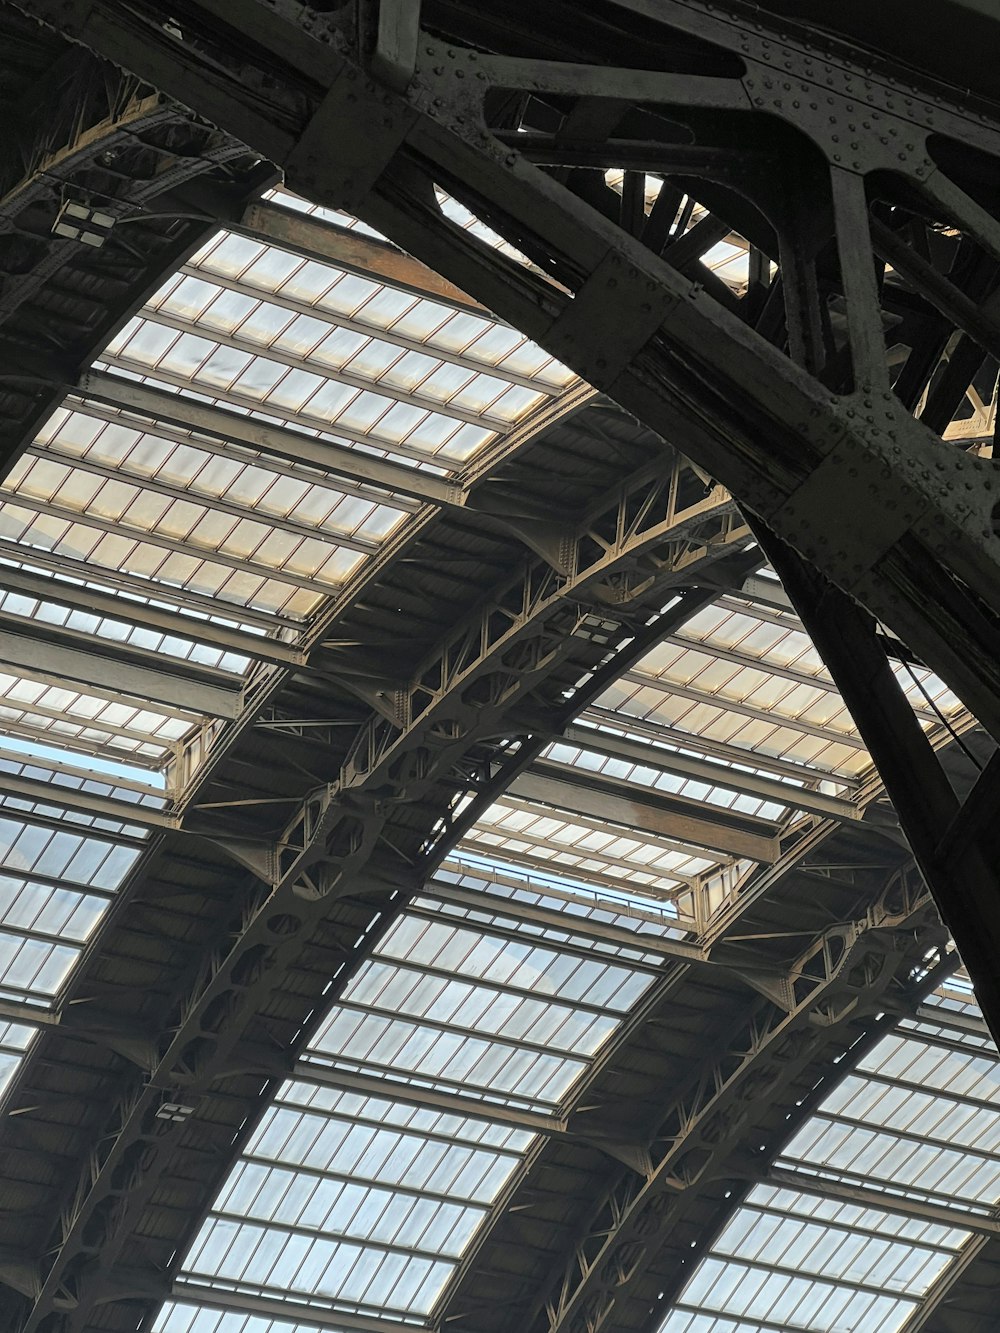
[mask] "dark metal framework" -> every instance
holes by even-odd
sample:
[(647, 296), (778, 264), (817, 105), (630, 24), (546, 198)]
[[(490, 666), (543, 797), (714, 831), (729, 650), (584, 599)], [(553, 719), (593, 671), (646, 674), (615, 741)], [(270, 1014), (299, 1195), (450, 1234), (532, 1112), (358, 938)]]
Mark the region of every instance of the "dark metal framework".
[[(992, 458), (943, 438), (973, 387), (988, 402), (1000, 352), (1000, 116), (994, 106), (958, 97), (932, 71), (899, 71), (883, 58), (727, 0), (492, 6), (431, 1), (343, 6), (331, 15), (290, 1), (178, 0), (167, 26), (157, 5), (37, 0), (27, 9), (191, 109), (160, 108), (173, 144), (185, 132), (243, 166), (239, 187), (197, 195), (198, 212), (261, 226), (242, 204), (274, 161), (309, 198), (352, 210), (533, 338), (683, 451), (752, 514), (763, 545), (852, 707), (931, 888), (973, 974), (988, 1019), (1000, 1024), (991, 762), (963, 806), (895, 684), (873, 616), (949, 683), (995, 738), (1000, 737), (998, 501)], [(190, 1192), (190, 1227), (286, 1060), (273, 1050), (300, 1041), (320, 1013), (321, 981), (362, 937), (372, 938), (495, 795), (507, 789), (606, 682), (675, 629), (721, 585), (738, 589), (760, 554), (728, 498), (680, 460), (637, 449), (636, 466), (609, 501), (597, 485), (556, 532), (538, 508), (491, 484), (423, 496), (460, 519), (466, 510), (485, 516), (527, 559), (501, 562), (492, 594), (424, 651), (415, 677), (401, 682), (375, 644), (323, 642), (310, 658), (323, 681), (363, 702), (352, 735), (315, 760), (323, 781), (304, 791), (287, 783), (298, 811), (277, 836), (260, 842), (249, 819), (213, 814), (215, 796), (240, 785), (236, 761), (196, 792), (183, 826), (213, 848), (227, 901), (214, 901), (213, 945), (177, 969), (165, 1003), (171, 1019), (159, 1029), (117, 1034), (116, 1092), (102, 1086), (95, 1142), (70, 1182), (36, 1262), (8, 1254), (2, 1273), (18, 1333), (147, 1326), (153, 1302), (166, 1291), (177, 1239), (152, 1229), (143, 1246), (154, 1258), (136, 1264), (139, 1221), (153, 1212), (167, 1168), (192, 1185), (212, 1159), (211, 1180)], [(530, 1328), (570, 1333), (610, 1329), (634, 1291), (643, 1291), (673, 1218), (671, 1192), (696, 1184), (711, 1154), (699, 1135), (744, 1072), (788, 1029), (813, 1024), (849, 968), (848, 997), (863, 989), (874, 1007), (882, 946), (842, 940), (800, 962), (802, 993), (732, 1029), (699, 1082), (657, 1133), (658, 1150), (567, 1246), (558, 1280), (530, 1305)], [(749, 254), (749, 280), (741, 297), (724, 287), (701, 260), (712, 239), (741, 236)], [(233, 1103), (207, 1126), (175, 1126), (156, 1118), (164, 1095), (183, 1090)], [(471, 237), (442, 213), (435, 186), (463, 202), (521, 255)], [(11, 380), (20, 441), (53, 400), (32, 394), (37, 358)], [(40, 370), (46, 384), (65, 387), (115, 323)], [(866, 930), (909, 931), (926, 905), (906, 881), (903, 907), (894, 899)], [(292, 687), (299, 715), (322, 720), (321, 690), (314, 679)], [(205, 234), (203, 224), (158, 252), (156, 273)], [(293, 443), (279, 431), (257, 432), (255, 445), (279, 453)], [(946, 870), (960, 848), (965, 895), (958, 899)], [(706, 214), (693, 228), (678, 212), (684, 195)], [(739, 1117), (714, 1126), (710, 1143), (726, 1145)], [(254, 879), (219, 870), (218, 848)], [(89, 379), (81, 388), (99, 397), (122, 389)], [(278, 990), (299, 967), (291, 1004)]]

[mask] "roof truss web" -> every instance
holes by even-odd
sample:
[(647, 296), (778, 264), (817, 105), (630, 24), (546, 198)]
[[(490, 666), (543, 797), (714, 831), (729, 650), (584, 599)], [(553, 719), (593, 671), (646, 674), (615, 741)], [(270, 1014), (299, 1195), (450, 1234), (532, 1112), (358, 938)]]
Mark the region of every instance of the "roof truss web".
[[(871, 754), (912, 833), (923, 813), (886, 749), (879, 717), (893, 714), (932, 801), (918, 856), (931, 882), (943, 849), (971, 843), (967, 869), (981, 883), (993, 765), (959, 815), (943, 773), (967, 788), (985, 750), (958, 698), (891, 633), (839, 608), (846, 657), (814, 631), (816, 609), (838, 605), (797, 526), (800, 500), (843, 460), (820, 441), (794, 485), (753, 458), (732, 469), (675, 383), (669, 421), (640, 389), (667, 307), (685, 357), (710, 325), (732, 341), (724, 312), (746, 316), (779, 351), (740, 344), (788, 390), (779, 410), (721, 356), (716, 369), (745, 407), (769, 412), (778, 437), (806, 404), (870, 466), (883, 425), (927, 453), (909, 412), (980, 461), (995, 410), (969, 344), (939, 346), (914, 314), (912, 292), (988, 352), (993, 328), (926, 252), (943, 241), (866, 221), (854, 178), (831, 166), (830, 208), (840, 258), (794, 273), (788, 242), (645, 173), (604, 124), (573, 137), (612, 85), (596, 66), (573, 85), (552, 65), (535, 68), (519, 125), (492, 126), (526, 176), (500, 199), (474, 147), (442, 148), (440, 126), (426, 127), (430, 188), (413, 200), (390, 133), (359, 208), (475, 293), (425, 269), (353, 219), (279, 193), (218, 208), (227, 230), (186, 254), (82, 371), (59, 370), (65, 403), (28, 441), (0, 496), (0, 557), (5, 569), (0, 709), (10, 842), (0, 981), (9, 1108), (36, 1116), (50, 1053), (85, 1041), (109, 1067), (79, 1094), (93, 1123), (113, 1126), (68, 1193), (50, 1183), (42, 1265), (10, 1245), (0, 1259), (19, 1333), (134, 1327), (136, 1306), (165, 1333), (487, 1328), (487, 1318), (562, 1333), (624, 1319), (649, 1331), (672, 1299), (660, 1271), (670, 1236), (701, 1224), (675, 1275), (693, 1274), (664, 1327), (827, 1328), (831, 1319), (928, 1327), (991, 1238), (990, 1101), (896, 1069), (892, 1041), (922, 1042), (957, 1059), (977, 1016), (930, 1021), (959, 992), (933, 987), (953, 964), (902, 847)], [(952, 616), (950, 633), (902, 598), (892, 562), (923, 522), (908, 515), (875, 545), (858, 504), (849, 556), (823, 553), (824, 572), (877, 609), (992, 723), (976, 608), (922, 591)], [(753, 1174), (730, 1103), (745, 1081), (794, 1100), (795, 1136), (768, 1131), (770, 1167)], [(178, 1024), (115, 1023), (115, 971), (131, 955)], [(135, 53), (175, 92), (201, 58), (181, 29), (145, 29)], [(683, 422), (696, 466), (602, 406), (554, 353), (664, 428)], [(246, 60), (265, 27), (312, 99), (317, 74), (295, 25), (247, 5)], [(607, 301), (632, 302), (655, 291), (610, 366), (586, 330)], [(959, 578), (991, 573), (969, 525), (937, 501)], [(887, 361), (900, 399), (872, 431), (850, 421), (865, 392), (887, 387), (882, 348), (897, 320), (902, 332)], [(662, 1088), (696, 1068), (698, 1088), (659, 1119), (636, 1078), (636, 1047)], [(952, 244), (989, 249), (988, 226), (945, 175)], [(634, 270), (608, 299), (600, 213)], [(378, 40), (374, 67), (414, 102), (403, 119), (435, 120)], [(165, 985), (156, 951), (195, 941), (201, 963)], [(547, 1179), (606, 1182), (613, 1222)], [(303, 151), (252, 122), (247, 138), (305, 176)], [(242, 94), (221, 77), (208, 114), (237, 129)], [(505, 1228), (521, 1217), (538, 1252), (500, 1263)], [(212, 881), (199, 918), (182, 867), (207, 857)], [(774, 526), (749, 529), (708, 465)], [(91, 41), (116, 56), (115, 5), (104, 5)], [(559, 209), (538, 195), (537, 163), (561, 170)], [(113, 914), (115, 854), (141, 864)], [(487, 56), (483, 83), (527, 77), (516, 61)], [(701, 92), (726, 112), (737, 80), (715, 72)], [(869, 239), (888, 266), (879, 295), (865, 278)], [(711, 1218), (706, 1155), (729, 1186)], [(707, 1052), (683, 1037), (699, 1016), (714, 1032)], [(549, 224), (558, 212), (576, 227), (563, 254)], [(521, 247), (488, 230), (455, 196), (463, 194)], [(931, 1150), (952, 1174), (931, 1187), (923, 1163)], [(476, 293), (538, 338), (537, 344), (489, 314)], [(886, 1166), (861, 1181), (859, 1144)], [(137, 1187), (121, 1195), (121, 1171), (141, 1156)], [(550, 1238), (561, 1259), (530, 1275)], [(405, 622), (412, 669), (392, 649)], [(841, 1156), (816, 1159), (834, 1127)], [(489, 1287), (507, 1275), (509, 1312)], [(216, 1160), (217, 1191), (195, 1164)]]

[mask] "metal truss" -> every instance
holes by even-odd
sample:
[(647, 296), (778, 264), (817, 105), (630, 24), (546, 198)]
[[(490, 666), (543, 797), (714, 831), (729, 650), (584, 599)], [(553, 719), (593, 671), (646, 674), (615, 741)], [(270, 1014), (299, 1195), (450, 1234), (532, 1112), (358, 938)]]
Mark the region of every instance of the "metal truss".
[[(909, 974), (920, 971), (920, 959), (943, 938), (927, 891), (911, 864), (894, 872), (885, 890), (862, 917), (823, 930), (791, 966), (783, 984), (775, 984), (767, 998), (736, 1019), (729, 1036), (691, 1074), (674, 1104), (668, 1106), (656, 1133), (631, 1145), (628, 1171), (619, 1174), (586, 1215), (585, 1229), (569, 1252), (564, 1268), (526, 1309), (521, 1299), (509, 1327), (579, 1333), (638, 1326), (655, 1330), (664, 1313), (662, 1302), (641, 1318), (650, 1289), (641, 1285), (647, 1267), (702, 1190), (747, 1176), (747, 1160), (759, 1174), (764, 1153), (746, 1152), (746, 1137), (763, 1105), (779, 1106), (790, 1088), (808, 1089), (813, 1081), (799, 1082), (806, 1068), (850, 1040), (853, 1057), (859, 1028), (871, 1027), (875, 1036), (864, 1038), (859, 1051), (883, 1032), (901, 982), (909, 1005)], [(441, 1326), (472, 1330), (478, 1327), (474, 1263), (435, 1314)], [(595, 1093), (589, 1086), (579, 1091), (580, 1111), (568, 1110), (569, 1129), (585, 1133)], [(787, 1137), (811, 1108), (804, 1104), (779, 1125), (779, 1135)], [(529, 1179), (517, 1203), (528, 1208), (535, 1193)], [(677, 1288), (690, 1270), (688, 1250), (684, 1250)], [(833, 1066), (839, 1076), (852, 1066), (853, 1058)], [(641, 1020), (635, 1020), (635, 1035), (641, 1044)], [(670, 1006), (659, 1010), (669, 1024)], [(928, 982), (915, 982), (921, 996)], [(489, 1327), (508, 1327), (493, 1319)]]
[[(382, 892), (390, 917), (454, 840), (448, 805), (478, 788), (489, 793), (497, 771), (525, 739), (510, 717), (574, 656), (596, 681), (613, 672), (616, 651), (681, 624), (690, 604), (671, 590), (688, 588), (747, 543), (750, 535), (722, 488), (708, 490), (682, 459), (643, 469), (578, 527), (540, 545), (548, 557), (530, 556), (517, 575), (421, 664), (413, 680), (390, 691), (373, 686), (374, 711), (351, 745), (337, 782), (315, 789), (274, 846), (228, 834), (211, 809), (190, 808), (183, 825), (211, 839), (252, 870), (258, 881), (241, 904), (240, 925), (203, 954), (169, 1024), (108, 1122), (66, 1201), (46, 1258), (30, 1282), (31, 1303), (19, 1333), (48, 1333), (53, 1323), (66, 1333), (82, 1333), (94, 1302), (132, 1298), (115, 1270), (124, 1244), (165, 1171), (191, 1141), (192, 1123), (180, 1126), (156, 1116), (164, 1096), (201, 1096), (222, 1078), (247, 1070), (274, 1078), (291, 1066), (252, 1038), (256, 1019), (334, 903), (350, 894)], [(415, 858), (396, 851), (395, 819), (436, 804), (441, 828), (427, 827)], [(474, 757), (487, 742), (497, 750), (497, 766)], [(327, 649), (322, 668), (336, 678), (337, 652)], [(658, 610), (668, 600), (677, 605), (661, 625)], [(309, 1036), (308, 1014), (303, 1014), (302, 1040)], [(701, 591), (697, 606), (715, 594)]]
[[(903, 830), (975, 984), (980, 1005), (995, 1037), (1000, 1036), (1000, 988), (995, 961), (1000, 945), (1000, 915), (997, 910), (996, 854), (1000, 846), (994, 816), (1000, 778), (1000, 762), (995, 751), (970, 792), (956, 792), (877, 642), (873, 620), (760, 524), (757, 532), (849, 708), (897, 812)], [(955, 893), (955, 876), (962, 876), (961, 893)]]
[[(215, 213), (202, 211), (196, 201), (211, 198), (218, 209), (238, 212), (275, 176), (272, 168), (260, 165), (246, 149), (207, 124), (194, 125), (188, 116), (153, 94), (137, 78), (54, 42), (46, 58), (44, 30), (6, 8), (3, 21), (22, 50), (30, 40), (39, 43), (40, 76), (19, 100), (18, 126), (8, 126), (8, 149), (0, 174), (0, 213), (2, 217), (0, 331), (4, 365), (0, 383), (0, 461), (8, 465), (60, 400), (65, 380), (76, 376), (160, 279), (162, 272), (182, 262), (215, 228)], [(97, 201), (103, 213), (130, 224), (98, 250), (50, 233), (63, 200)]]
[[(1000, 223), (977, 195), (975, 165), (996, 158), (1000, 137), (988, 114), (901, 78), (894, 70), (834, 40), (768, 23), (736, 2), (618, 0), (533, 44), (535, 9), (515, 5), (502, 32), (475, 3), (459, 11), (432, 3), (407, 10), (405, 56), (387, 63), (376, 32), (347, 8), (331, 19), (290, 3), (183, 4), (177, 11), (181, 38), (165, 34), (154, 6), (41, 2), (31, 10), (183, 101), (283, 167), (290, 184), (317, 201), (349, 207), (516, 325), (684, 449), (838, 585), (863, 602), (946, 679), (991, 730), (1000, 736), (1000, 673), (993, 605), (1000, 587), (991, 462), (942, 446), (939, 436), (998, 337), (989, 297), (1000, 258)], [(745, 297), (726, 300), (699, 257), (730, 228), (746, 238), (755, 258)], [(533, 270), (446, 220), (431, 187), (456, 195), (533, 262)], [(671, 234), (678, 194), (675, 179), (714, 210), (699, 238)], [(615, 53), (641, 25), (659, 69), (615, 66)], [(649, 170), (667, 178), (660, 208), (645, 212), (641, 176)], [(635, 177), (620, 197), (592, 173), (608, 166)], [(960, 337), (943, 378), (931, 383), (943, 352), (942, 333)], [(891, 372), (886, 343), (905, 349), (900, 373)], [(899, 265), (891, 282), (884, 266), (890, 250)]]

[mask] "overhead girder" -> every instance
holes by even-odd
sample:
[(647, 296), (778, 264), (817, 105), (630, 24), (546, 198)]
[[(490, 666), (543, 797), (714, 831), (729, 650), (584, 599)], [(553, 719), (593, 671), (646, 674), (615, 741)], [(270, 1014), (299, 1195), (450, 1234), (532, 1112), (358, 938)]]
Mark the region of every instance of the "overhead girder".
[(684, 777), (691, 777), (708, 784), (758, 797), (763, 800), (824, 816), (851, 821), (860, 820), (861, 812), (853, 802), (761, 775), (738, 770), (708, 758), (669, 751), (650, 743), (608, 733), (593, 727), (574, 725), (563, 730), (561, 739), (579, 748)]
[[(1000, 759), (995, 751), (970, 793), (956, 793), (876, 640), (872, 619), (760, 524), (757, 533), (851, 712), (897, 812), (902, 829), (976, 987), (978, 1001), (995, 1039), (1000, 1038), (1000, 916), (997, 901), (996, 857), (1000, 846), (995, 825)], [(956, 892), (956, 876), (961, 878), (961, 890)]]
[[(530, 556), (519, 573), (420, 664), (413, 681), (401, 681), (361, 729), (349, 749), (339, 781), (313, 792), (273, 848), (232, 833), (213, 809), (191, 806), (184, 825), (214, 840), (254, 871), (259, 881), (241, 906), (241, 926), (201, 954), (187, 991), (175, 998), (175, 1020), (157, 1045), (153, 1067), (141, 1069), (107, 1124), (100, 1152), (91, 1157), (66, 1200), (21, 1333), (57, 1326), (70, 1333), (84, 1329), (93, 1303), (125, 1299), (107, 1279), (162, 1176), (191, 1142), (192, 1121), (180, 1128), (155, 1116), (166, 1090), (197, 1097), (242, 1069), (275, 1079), (288, 1068), (253, 1037), (259, 1013), (336, 903), (357, 894), (383, 896), (386, 924), (445, 850), (426, 828), (424, 856), (411, 864), (395, 850), (393, 818), (426, 802), (444, 815), (453, 796), (494, 780), (494, 768), (470, 761), (479, 746), (510, 734), (509, 715), (574, 653), (599, 680), (612, 671), (616, 647), (628, 654), (634, 637), (668, 631), (715, 595), (712, 589), (691, 597), (700, 573), (731, 557), (747, 544), (748, 534), (721, 487), (709, 492), (678, 458), (663, 468), (643, 468), (573, 530), (565, 531), (549, 562)], [(323, 1012), (303, 996), (302, 1041)], [(673, 589), (682, 590), (666, 615), (657, 615)], [(747, 555), (733, 577), (741, 578), (758, 557)], [(347, 938), (338, 956), (360, 958)], [(335, 654), (325, 669), (336, 675)], [(517, 732), (508, 748), (517, 757)], [(206, 1206), (212, 1182), (205, 1181)]]
[(513, 796), (555, 807), (573, 817), (574, 813), (621, 827), (622, 832), (646, 832), (693, 846), (772, 864), (780, 853), (776, 826), (771, 832), (766, 824), (755, 827), (756, 821), (734, 817), (725, 809), (715, 811), (703, 804), (639, 787), (631, 783), (563, 765), (538, 760), (527, 773), (515, 779), (509, 790)]
[(331, 264), (362, 276), (386, 282), (423, 297), (433, 299), (489, 317), (491, 312), (438, 274), (389, 243), (284, 206), (272, 200), (250, 203), (231, 225), (233, 230), (252, 239), (271, 244), (314, 261)]
[[(990, 266), (1000, 262), (1000, 223), (970, 189), (948, 137), (989, 158), (1000, 144), (990, 116), (935, 96), (831, 38), (818, 42), (793, 28), (693, 0), (627, 0), (601, 9), (623, 34), (641, 19), (689, 43), (708, 71), (616, 69), (587, 22), (574, 24), (568, 62), (483, 51), (478, 14), (448, 11), (446, 26), (466, 27), (471, 45), (454, 46), (421, 29), (413, 63), (392, 89), (368, 71), (380, 68), (342, 10), (340, 21), (289, 5), (182, 5), (180, 39), (165, 33), (154, 10), (109, 1), (72, 8), (47, 0), (31, 10), (191, 106), (281, 165), (290, 184), (312, 198), (355, 211), (520, 328), (667, 437), (683, 437), (685, 450), (846, 591), (866, 605), (945, 678), (988, 727), (1000, 736), (998, 631), (991, 609), (999, 589), (993, 463), (943, 446), (893, 395), (869, 221), (870, 205), (920, 211), (959, 228)], [(561, 109), (585, 98), (665, 109), (703, 142), (747, 135), (796, 161), (795, 187), (775, 196), (772, 173), (741, 166), (738, 186), (776, 226), (789, 356), (500, 137), (491, 120), (495, 89), (515, 90), (532, 103)], [(532, 259), (547, 278), (446, 220), (434, 200), (431, 184), (446, 188)], [(282, 70), (265, 112), (247, 89), (278, 60)], [(846, 332), (834, 327), (822, 283), (833, 284), (846, 314)], [(233, 62), (228, 38), (240, 32), (240, 57)], [(184, 22), (199, 36), (185, 41)]]

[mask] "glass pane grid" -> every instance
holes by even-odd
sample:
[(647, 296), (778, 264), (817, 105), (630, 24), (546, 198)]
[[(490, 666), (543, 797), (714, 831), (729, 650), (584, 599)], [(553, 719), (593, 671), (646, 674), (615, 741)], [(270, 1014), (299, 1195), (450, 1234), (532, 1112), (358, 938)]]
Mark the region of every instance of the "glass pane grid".
[[(899, 1329), (973, 1236), (977, 1218), (993, 1217), (1000, 1194), (1000, 1107), (993, 1096), (1000, 1074), (997, 1059), (937, 1045), (935, 1027), (911, 1022), (884, 1039), (833, 1090), (786, 1147), (776, 1165), (783, 1175), (783, 1185), (756, 1184), (693, 1275), (661, 1333), (716, 1327), (738, 1329), (803, 1329), (823, 1333), (864, 1333)], [(949, 992), (944, 986), (927, 1007), (939, 1005)], [(791, 1176), (802, 1189), (784, 1183)]]
[[(462, 1255), (534, 1141), (531, 1131), (490, 1117), (490, 1106), (551, 1114), (650, 983), (654, 969), (637, 970), (617, 957), (566, 951), (558, 924), (530, 939), (503, 933), (503, 902), (483, 894), (483, 921), (422, 914), (418, 906), (400, 916), (352, 979), (300, 1062), (301, 1076), (283, 1087), (216, 1201), (212, 1212), (185, 1261), (183, 1278), (265, 1295), (322, 1300), (326, 1308), (401, 1316), (428, 1316)], [(386, 1089), (379, 1096), (337, 1088), (337, 1078), (358, 1074)], [(451, 1100), (454, 1112), (421, 1101), (421, 1092)], [(412, 1102), (394, 1099), (393, 1087), (412, 1090)], [(474, 1119), (462, 1114), (462, 1102), (482, 1108)]]

